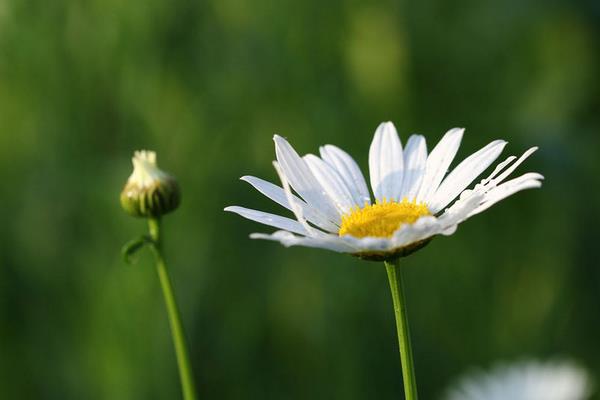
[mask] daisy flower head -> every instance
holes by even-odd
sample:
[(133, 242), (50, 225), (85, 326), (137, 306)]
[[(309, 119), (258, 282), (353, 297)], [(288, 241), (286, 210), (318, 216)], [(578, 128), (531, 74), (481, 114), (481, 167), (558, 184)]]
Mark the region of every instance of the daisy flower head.
[(543, 362), (530, 360), (511, 364), (498, 364), (488, 372), (479, 371), (468, 374), (458, 380), (446, 393), (444, 400), (581, 400), (588, 399), (591, 393), (591, 387), (589, 375), (585, 370), (572, 362), (564, 361)]
[(394, 125), (390, 122), (383, 122), (376, 129), (369, 151), (369, 171), (370, 193), (366, 180), (356, 162), (348, 153), (333, 145), (321, 146), (318, 155), (308, 154), (301, 157), (283, 137), (274, 135), (276, 158), (274, 165), (282, 183), (281, 187), (256, 177), (246, 176), (241, 178), (269, 198), (292, 212), (294, 219), (237, 206), (224, 208), (248, 219), (280, 229), (272, 234), (254, 233), (252, 238), (278, 241), (287, 247), (296, 245), (326, 249), (354, 255), (368, 260), (388, 260), (407, 255), (424, 246), (436, 235), (452, 235), (458, 224), (488, 208), (499, 201), (521, 190), (540, 187), (543, 176), (537, 173), (528, 173), (507, 181), (508, 176), (538, 148), (532, 147), (520, 157), (511, 156), (497, 165), (490, 175), (469, 189), (471, 183), (498, 158), (507, 142), (500, 140), (493, 141), (458, 164), (451, 172), (447, 173), (459, 147), (465, 129), (457, 128), (449, 130), (429, 153), (423, 135), (411, 135), (403, 147)]

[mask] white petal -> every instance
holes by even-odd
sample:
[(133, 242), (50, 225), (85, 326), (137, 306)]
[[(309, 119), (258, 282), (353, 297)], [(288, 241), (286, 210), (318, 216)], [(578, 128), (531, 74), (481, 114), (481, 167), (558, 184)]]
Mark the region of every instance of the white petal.
[(495, 179), (496, 183), (500, 183), (501, 182), (513, 172), (521, 163), (538, 149), (538, 147), (533, 147), (529, 149), (517, 160), (517, 161), (504, 171), (501, 175), (496, 178)]
[(517, 158), (514, 156), (509, 156), (507, 159), (497, 165), (493, 171), (488, 177), (481, 181), (481, 184), (484, 185), (488, 183), (490, 181), (501, 171), (508, 165)]
[(375, 133), (369, 152), (369, 167), (371, 186), (377, 200), (381, 201), (385, 199), (390, 200), (399, 200), (401, 192), (404, 165), (402, 151), (402, 147), (398, 135), (394, 126), (390, 121), (379, 125)]
[(366, 203), (370, 203), (370, 195), (363, 175), (354, 159), (349, 155), (338, 147), (331, 145), (325, 145), (320, 148), (320, 154), (323, 160), (337, 170), (349, 189), (353, 194), (356, 203), (362, 206)]
[(302, 206), (295, 201), (295, 196), (293, 196), (289, 182), (286, 177), (277, 161), (273, 161), (273, 165), (281, 181), (283, 189), (287, 199), (289, 205), (297, 220), (302, 226), (309, 235), (318, 236), (321, 232), (310, 226), (304, 216)]
[(388, 251), (392, 248), (389, 238), (373, 237), (366, 237), (360, 238), (349, 235), (345, 235), (340, 237), (341, 240), (348, 245), (354, 247), (356, 252), (379, 251), (383, 252)]
[(522, 190), (533, 188), (539, 188), (542, 184), (540, 180), (544, 178), (540, 174), (534, 173), (529, 173), (522, 176), (506, 182), (494, 188), (487, 193), (481, 205), (470, 213), (469, 217), (477, 214), (488, 209), (490, 207), (500, 201)]
[(318, 209), (332, 221), (338, 223), (341, 219), (338, 211), (331, 202), (321, 186), (315, 178), (304, 161), (284, 138), (275, 134), (274, 139), (276, 147), (276, 156), (281, 169), (293, 189), (312, 207)]
[(409, 245), (440, 233), (443, 227), (438, 221), (438, 219), (432, 216), (424, 216), (412, 224), (406, 224), (401, 226), (394, 234), (391, 238), (383, 237), (369, 237), (357, 238), (347, 234), (340, 238), (349, 245), (355, 248), (360, 252), (367, 252), (371, 251), (378, 252), (384, 252), (389, 251)]
[(451, 225), (451, 226), (447, 228), (440, 233), (441, 235), (448, 236), (452, 235), (456, 232), (458, 225)]
[(453, 128), (447, 132), (431, 152), (427, 160), (425, 173), (417, 197), (417, 201), (422, 201), (427, 202), (431, 196), (435, 193), (439, 185), (446, 173), (458, 150), (464, 132), (464, 128)]
[(341, 214), (345, 214), (350, 212), (352, 208), (359, 205), (354, 202), (354, 198), (337, 172), (327, 163), (318, 157), (312, 154), (308, 154), (303, 157), (308, 166), (315, 177), (319, 182), (332, 202), (338, 209)]
[(402, 188), (400, 198), (407, 198), (410, 202), (415, 198), (419, 190), (425, 171), (427, 159), (427, 150), (425, 138), (421, 135), (411, 135), (409, 138), (404, 150), (404, 174)]
[(470, 156), (460, 163), (444, 180), (429, 203), (429, 208), (432, 213), (436, 213), (447, 205), (459, 195), (478, 176), (494, 162), (501, 153), (507, 142), (501, 140), (497, 140), (490, 143), (486, 146)]
[(308, 233), (305, 228), (298, 222), (292, 219), (260, 211), (237, 206), (229, 206), (223, 210), (235, 213), (245, 218), (267, 225), (304, 235)]
[(430, 237), (439, 234), (441, 230), (441, 226), (437, 218), (430, 216), (425, 216), (418, 219), (415, 223), (402, 226), (395, 232), (392, 238), (392, 244), (394, 248), (403, 247)]
[(544, 176), (536, 172), (528, 172), (516, 178), (514, 178), (499, 185), (488, 192), (487, 194), (493, 193), (494, 191), (500, 189), (498, 188), (508, 187), (508, 186), (522, 183), (524, 181), (533, 179), (538, 180), (543, 180)]
[[(264, 195), (287, 209), (292, 210), (285, 193), (282, 188), (272, 183), (256, 177), (250, 176), (244, 176), (240, 179), (247, 182)], [(297, 197), (292, 195), (296, 203), (302, 207), (304, 215), (308, 221), (321, 228), (327, 231), (334, 232), (338, 231), (339, 227), (325, 217), (320, 211), (309, 206), (302, 200)]]
[(285, 231), (278, 231), (272, 234), (265, 234), (255, 233), (250, 235), (251, 238), (256, 239), (261, 239), (277, 241), (287, 247), (294, 246), (301, 246), (325, 249), (343, 253), (353, 253), (357, 250), (342, 241), (339, 237), (335, 237), (331, 235), (327, 235), (326, 237), (314, 237), (296, 236), (289, 232)]
[(484, 194), (479, 191), (471, 190), (464, 190), (459, 199), (441, 215), (438, 218), (443, 230), (442, 234), (452, 234), (458, 224), (469, 218), (473, 211), (478, 208), (484, 199)]

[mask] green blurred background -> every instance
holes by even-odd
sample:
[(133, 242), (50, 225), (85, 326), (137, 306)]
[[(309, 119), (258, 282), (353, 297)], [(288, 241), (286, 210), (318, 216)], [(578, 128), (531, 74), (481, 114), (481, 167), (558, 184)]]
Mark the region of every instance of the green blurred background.
[(600, 269), (598, 263), (600, 112), (600, 4), (595, 1), (378, 1), (110, 0), (1, 0), (0, 7), (0, 201), (4, 213), (0, 227), (0, 399), (178, 399), (179, 381), (164, 308), (151, 257), (144, 252), (134, 266), (125, 265), (118, 254), (123, 243), (147, 230), (144, 222), (123, 214), (117, 196), (131, 171), (130, 158), (134, 149), (156, 149), (160, 166), (178, 176), (184, 195), (181, 208), (165, 220), (166, 249), (191, 346), (198, 387), (202, 399), (338, 399), (401, 398), (402, 386), (390, 296), (383, 266), (328, 252), (249, 240), (248, 233), (273, 230), (221, 211), (232, 204), (279, 212), (279, 208), (237, 178), (248, 173), (274, 181), (272, 134), (284, 134), (301, 153), (316, 152), (320, 144), (334, 143), (349, 151), (366, 171), (368, 147), (377, 123), (392, 119), (404, 141), (413, 132), (425, 134), (431, 147), (449, 127), (467, 127), (459, 160), (497, 137), (510, 140), (503, 157), (539, 144), (540, 149), (519, 171), (538, 171), (547, 176), (543, 188), (518, 194), (461, 226), (454, 236), (435, 239), (427, 248), (405, 260), (406, 284), (418, 380), (422, 399), (437, 398), (450, 381), (472, 366), (488, 366), (496, 360), (564, 356), (578, 360), (600, 381)]

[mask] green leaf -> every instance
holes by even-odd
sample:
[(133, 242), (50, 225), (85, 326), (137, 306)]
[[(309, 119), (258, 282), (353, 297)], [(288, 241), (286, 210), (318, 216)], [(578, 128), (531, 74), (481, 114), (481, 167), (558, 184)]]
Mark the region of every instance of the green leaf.
[(121, 251), (123, 259), (127, 264), (132, 264), (136, 261), (131, 259), (131, 257), (145, 246), (154, 244), (152, 238), (146, 235), (143, 235), (126, 243), (123, 247)]

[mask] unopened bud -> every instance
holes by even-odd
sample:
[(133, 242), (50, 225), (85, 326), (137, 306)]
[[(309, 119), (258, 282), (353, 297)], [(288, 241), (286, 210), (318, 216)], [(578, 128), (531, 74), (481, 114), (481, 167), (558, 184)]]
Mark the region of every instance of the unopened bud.
[(142, 150), (135, 152), (132, 161), (134, 169), (121, 193), (120, 198), (121, 204), (124, 210), (130, 214), (137, 217), (159, 217), (174, 210), (179, 206), (181, 197), (179, 186), (175, 178), (158, 168), (156, 162), (156, 153), (152, 151)]

